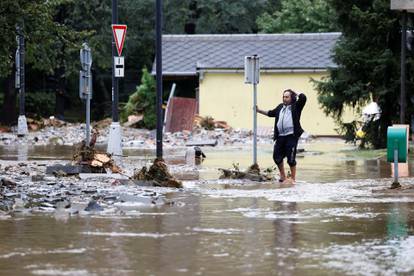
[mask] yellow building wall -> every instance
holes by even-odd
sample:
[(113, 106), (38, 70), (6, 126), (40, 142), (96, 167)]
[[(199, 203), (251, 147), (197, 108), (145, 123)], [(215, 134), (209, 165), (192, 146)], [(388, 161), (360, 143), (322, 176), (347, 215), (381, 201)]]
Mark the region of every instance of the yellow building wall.
[[(212, 73), (206, 72), (200, 82), (199, 90), (200, 108), (200, 116), (212, 116), (214, 119), (227, 121), (229, 125), (235, 128), (253, 129), (253, 85), (244, 83), (244, 75), (241, 73)], [(307, 102), (302, 113), (301, 122), (302, 126), (306, 132), (312, 135), (339, 135), (335, 130), (338, 127), (332, 118), (326, 116), (323, 111), (317, 99), (317, 93), (310, 79), (320, 80), (327, 73), (261, 73), (260, 82), (257, 87), (257, 99), (259, 108), (266, 110), (272, 109), (282, 102), (282, 91), (289, 88), (295, 91), (304, 93), (307, 97)], [(274, 123), (274, 119), (258, 114), (258, 127), (273, 127)], [(344, 114), (343, 119), (348, 122), (353, 120), (355, 116), (350, 110)]]

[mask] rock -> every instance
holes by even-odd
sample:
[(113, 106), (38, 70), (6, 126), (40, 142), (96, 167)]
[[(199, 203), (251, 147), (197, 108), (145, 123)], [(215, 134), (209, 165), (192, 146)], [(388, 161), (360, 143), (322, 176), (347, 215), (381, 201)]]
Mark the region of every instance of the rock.
[(46, 174), (55, 174), (60, 171), (67, 175), (65, 176), (71, 175), (75, 175), (83, 172), (83, 170), (82, 166), (78, 165), (54, 165), (50, 166), (47, 166), (46, 169)]
[(106, 201), (114, 201), (118, 198), (115, 196), (105, 196), (103, 199)]
[(83, 193), (88, 194), (92, 194), (97, 193), (97, 189), (92, 189), (94, 188), (90, 189), (82, 190)]
[(56, 170), (58, 171), (54, 171), (53, 174), (55, 177), (65, 177), (69, 175), (64, 171), (62, 170)]
[(9, 179), (3, 178), (2, 178), (0, 183), (1, 183), (0, 187), (1, 186), (9, 188), (15, 188), (17, 184), (15, 184), (17, 183)]
[(95, 212), (102, 211), (105, 209), (97, 203), (97, 202), (93, 200), (91, 201), (90, 201), (85, 209), (85, 211), (91, 212)]
[(40, 175), (34, 174), (36, 175), (32, 175), (31, 180), (34, 182), (43, 181), (45, 176), (44, 175)]
[(42, 207), (51, 208), (55, 208), (55, 206), (53, 204), (45, 202), (44, 202), (39, 205)]

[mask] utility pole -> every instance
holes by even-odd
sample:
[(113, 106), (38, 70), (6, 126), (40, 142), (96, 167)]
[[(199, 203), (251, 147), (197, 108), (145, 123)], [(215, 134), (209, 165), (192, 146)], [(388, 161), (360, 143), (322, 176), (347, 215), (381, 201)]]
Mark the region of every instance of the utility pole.
[(405, 124), (406, 114), (406, 51), (407, 43), (406, 45), (407, 39), (407, 21), (408, 13), (414, 13), (414, 1), (410, 0), (390, 0), (390, 6), (391, 10), (400, 11), (402, 15), (401, 20), (402, 27), (401, 32), (401, 72), (400, 83), (401, 81), (400, 88), (400, 124)]
[(163, 135), (162, 130), (163, 126), (162, 109), (162, 96), (163, 92), (162, 81), (162, 0), (156, 0), (156, 86), (157, 90), (156, 99), (157, 121), (156, 144), (156, 155), (158, 159), (163, 159)]
[(18, 46), (16, 52), (15, 60), (16, 66), (16, 78), (15, 85), (16, 89), (19, 89), (19, 109), (18, 126), (17, 133), (18, 137), (22, 137), (28, 134), (27, 120), (25, 116), (25, 41), (22, 28), (21, 26), (17, 26), (16, 29), (17, 34), (16, 38)]

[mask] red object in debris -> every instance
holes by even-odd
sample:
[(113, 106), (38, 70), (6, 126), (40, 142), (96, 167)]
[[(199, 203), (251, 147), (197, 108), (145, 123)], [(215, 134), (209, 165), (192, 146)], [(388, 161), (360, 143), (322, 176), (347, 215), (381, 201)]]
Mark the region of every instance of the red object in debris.
[(193, 127), (194, 117), (196, 113), (196, 99), (190, 98), (176, 97), (172, 97), (166, 116), (166, 123), (165, 132), (177, 132), (185, 130), (191, 131)]

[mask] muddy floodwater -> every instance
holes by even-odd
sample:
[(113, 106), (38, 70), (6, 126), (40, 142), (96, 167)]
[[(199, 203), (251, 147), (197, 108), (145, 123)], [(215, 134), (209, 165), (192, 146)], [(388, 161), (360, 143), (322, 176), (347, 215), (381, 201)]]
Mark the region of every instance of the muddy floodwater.
[[(247, 182), (218, 180), (218, 168), (229, 168), (237, 162), (242, 169), (251, 164), (251, 146), (236, 147), (202, 148), (208, 158), (199, 166), (200, 180), (185, 181), (183, 190), (147, 188), (152, 191), (163, 193), (173, 204), (156, 205), (124, 204), (123, 211), (114, 213), (101, 211), (72, 215), (63, 212), (27, 213), (0, 216), (0, 275), (414, 275), (414, 196), (380, 192), (391, 184), (391, 167), (385, 160), (385, 151), (359, 151), (339, 140), (319, 140), (304, 144), (305, 152), (298, 155), (298, 181), (296, 185), (288, 187), (273, 183), (260, 184)], [(57, 155), (47, 149), (28, 149), (22, 159), (28, 160), (70, 158), (70, 148), (60, 147)], [(272, 166), (272, 145), (260, 145), (258, 153), (261, 167)], [(0, 148), (0, 159), (18, 160), (22, 158), (15, 148)], [(152, 151), (128, 150), (126, 158), (151, 158)], [(401, 178), (402, 183), (414, 186), (414, 178)], [(409, 162), (405, 172), (410, 177), (414, 172), (413, 165)]]

